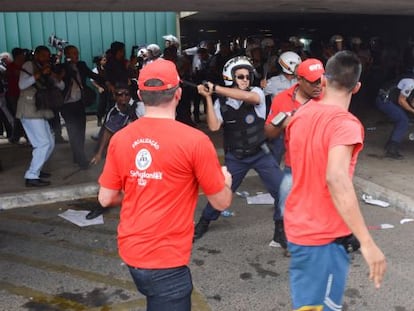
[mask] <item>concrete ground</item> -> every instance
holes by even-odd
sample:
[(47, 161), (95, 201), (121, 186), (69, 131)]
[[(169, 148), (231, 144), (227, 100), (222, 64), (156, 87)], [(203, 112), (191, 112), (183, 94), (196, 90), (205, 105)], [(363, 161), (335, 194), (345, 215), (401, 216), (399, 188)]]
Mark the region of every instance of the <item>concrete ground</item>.
[[(87, 210), (94, 206), (97, 189), (96, 181), (102, 168), (102, 164), (81, 172), (72, 164), (69, 145), (58, 145), (45, 170), (52, 173), (52, 186), (40, 189), (25, 189), (23, 175), (30, 158), (31, 149), (27, 146), (10, 145), (3, 142), (0, 146), (0, 158), (3, 164), (3, 170), (0, 174), (0, 267), (2, 274), (0, 281), (0, 310), (10, 311), (17, 310), (145, 310), (145, 300), (136, 290), (125, 267), (117, 255), (116, 242), (117, 208), (112, 209), (104, 216), (105, 224), (90, 227), (80, 228), (60, 218), (58, 214), (69, 208)], [(244, 198), (236, 196), (231, 207), (236, 213), (235, 217), (223, 218), (213, 224), (205, 237), (195, 243), (191, 263), (194, 285), (193, 310), (231, 311), (236, 310), (290, 310), (290, 303), (288, 283), (288, 259), (283, 256), (281, 250), (269, 247), (273, 229), (271, 205), (247, 205)], [(414, 185), (411, 181), (414, 170), (414, 143), (407, 140), (402, 151), (406, 158), (400, 161), (384, 158), (382, 147), (391, 128), (380, 115), (365, 122), (367, 128), (365, 148), (360, 157), (354, 181), (359, 194), (367, 193), (392, 204), (387, 209), (360, 203), (368, 224), (374, 227), (383, 223), (393, 224), (396, 228), (385, 230), (373, 230), (372, 233), (388, 258), (388, 272), (382, 289), (376, 291), (368, 280), (366, 266), (360, 254), (355, 254), (345, 297), (345, 310), (414, 311), (414, 299), (412, 293), (414, 274), (411, 261), (413, 255), (410, 238), (414, 232), (414, 223), (400, 224), (401, 219), (414, 216)], [(264, 190), (256, 175), (251, 173), (239, 188), (252, 194)], [(96, 130), (96, 122), (91, 118), (87, 128), (87, 152), (92, 155), (94, 144), (90, 137)], [(200, 197), (195, 217), (196, 221), (205, 202), (205, 197)], [(220, 132), (211, 136), (220, 153)], [(199, 126), (205, 130), (205, 123)]]
[[(116, 230), (119, 214), (119, 208), (111, 208), (104, 216), (104, 224), (81, 228), (57, 216), (67, 209), (88, 210), (97, 202), (92, 199), (81, 200), (5, 210), (0, 213), (0, 268), (2, 272), (0, 280), (0, 310), (15, 311), (106, 310), (145, 311), (145, 300), (136, 290), (125, 266), (117, 255)], [(273, 234), (272, 205), (248, 205), (245, 198), (235, 196), (231, 209), (236, 213), (234, 217), (222, 218), (211, 224), (210, 229), (203, 238), (195, 242), (190, 263), (194, 284), (193, 311), (291, 311), (288, 281), (288, 269), (289, 259), (283, 256), (282, 249), (268, 246)], [(344, 302), (344, 311), (414, 311), (414, 297), (411, 292), (414, 285), (414, 271), (412, 263), (413, 250), (410, 238), (414, 233), (414, 223), (399, 224), (406, 215), (391, 208), (382, 208), (361, 203), (362, 210), (377, 242), (387, 256), (388, 270), (382, 288), (376, 291), (367, 276), (368, 270), (360, 252), (354, 254)], [(239, 188), (253, 194), (263, 190), (257, 176), (249, 176)], [(382, 223), (393, 224), (395, 228), (384, 230), (373, 230)], [(206, 201), (201, 195), (196, 212), (197, 219)]]

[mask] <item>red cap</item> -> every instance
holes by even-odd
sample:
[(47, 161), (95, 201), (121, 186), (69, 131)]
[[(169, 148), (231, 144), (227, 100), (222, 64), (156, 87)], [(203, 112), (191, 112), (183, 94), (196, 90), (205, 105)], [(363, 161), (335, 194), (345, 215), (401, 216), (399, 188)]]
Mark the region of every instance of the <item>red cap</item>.
[(296, 73), (296, 75), (304, 78), (310, 82), (314, 82), (320, 78), (325, 72), (322, 62), (317, 59), (313, 58), (309, 58), (299, 64)]
[[(141, 70), (139, 74), (138, 80), (138, 84), (139, 90), (150, 91), (158, 91), (170, 89), (175, 87), (180, 83), (180, 78), (177, 71), (176, 66), (173, 62), (160, 58), (144, 66)], [(163, 82), (163, 85), (159, 86), (146, 86), (145, 82), (152, 79), (157, 79)]]

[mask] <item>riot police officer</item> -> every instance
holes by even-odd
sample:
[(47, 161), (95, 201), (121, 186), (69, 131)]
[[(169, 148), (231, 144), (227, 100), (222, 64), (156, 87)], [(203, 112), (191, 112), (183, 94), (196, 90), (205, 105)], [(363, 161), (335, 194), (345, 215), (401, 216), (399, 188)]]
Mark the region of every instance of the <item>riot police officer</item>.
[[(282, 172), (271, 153), (266, 143), (266, 138), (264, 134), (264, 124), (266, 116), (266, 105), (263, 91), (258, 87), (251, 87), (254, 67), (246, 57), (241, 56), (230, 59), (223, 67), (223, 78), (226, 86), (220, 86), (209, 82), (205, 85), (201, 84), (198, 88), (199, 93), (206, 98), (207, 108), (207, 123), (210, 130), (217, 131), (223, 126), (225, 159), (225, 164), (233, 178), (231, 188), (234, 193), (250, 169), (254, 169), (258, 174), (269, 192), (277, 203), (278, 199), (278, 191), (282, 176)], [(220, 211), (214, 209), (211, 205), (207, 204), (195, 229), (195, 239), (201, 238), (207, 232), (210, 222), (217, 219), (220, 215)], [(280, 211), (275, 204), (274, 220), (282, 226), (283, 222)], [(212, 96), (214, 92), (218, 97), (213, 104)]]

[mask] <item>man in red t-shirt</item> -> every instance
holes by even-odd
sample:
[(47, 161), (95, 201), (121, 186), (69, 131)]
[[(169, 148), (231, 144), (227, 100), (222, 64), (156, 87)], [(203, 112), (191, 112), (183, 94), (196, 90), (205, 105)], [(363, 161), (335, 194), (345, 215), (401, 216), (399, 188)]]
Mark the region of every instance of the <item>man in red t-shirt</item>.
[(349, 252), (358, 249), (360, 244), (362, 254), (369, 266), (370, 276), (376, 287), (380, 286), (386, 268), (385, 257), (373, 240), (362, 217), (352, 182), (352, 178), (358, 154), (362, 150), (363, 138), (363, 128), (358, 119), (348, 112), (351, 96), (360, 89), (361, 64), (356, 55), (346, 50), (336, 54), (328, 61), (322, 83), (326, 85), (323, 99), (304, 106), (291, 118), (286, 130), (286, 140), (290, 153), (290, 159), (293, 177), (293, 187), (288, 197), (284, 216), (285, 228), (288, 241), (288, 248), (291, 254), (290, 282), (293, 310), (341, 310), (349, 267)]
[[(286, 147), (284, 141), (284, 130), (289, 121), (291, 115), (312, 99), (319, 99), (322, 93), (321, 78), (324, 72), (323, 63), (315, 58), (310, 58), (299, 64), (295, 71), (298, 83), (274, 97), (270, 112), (265, 123), (265, 133), (268, 138), (273, 140), (273, 152), (279, 164), (286, 149), (283, 174), (283, 178), (279, 188), (279, 197), (277, 202), (279, 209), (283, 215), (286, 199), (290, 191), (292, 183), (292, 177), (289, 158), (289, 151)], [(282, 222), (275, 221), (275, 226), (273, 239), (270, 245), (275, 246), (279, 245), (286, 249), (287, 245)], [(284, 255), (289, 256), (289, 254), (286, 250)]]
[(99, 201), (103, 207), (122, 204), (118, 229), (118, 240), (119, 254), (128, 266), (138, 290), (147, 297), (147, 311), (191, 310), (192, 285), (190, 272), (187, 266), (189, 262), (194, 232), (194, 214), (200, 186), (210, 202), (217, 210), (223, 210), (230, 205), (232, 196), (230, 188), (232, 179), (226, 168), (221, 168), (213, 144), (204, 133), (174, 120), (176, 107), (181, 97), (180, 81), (174, 63), (160, 58), (141, 69), (139, 77), (139, 94), (145, 105), (146, 115), (114, 134), (110, 142), (103, 172), (99, 179), (100, 186)]

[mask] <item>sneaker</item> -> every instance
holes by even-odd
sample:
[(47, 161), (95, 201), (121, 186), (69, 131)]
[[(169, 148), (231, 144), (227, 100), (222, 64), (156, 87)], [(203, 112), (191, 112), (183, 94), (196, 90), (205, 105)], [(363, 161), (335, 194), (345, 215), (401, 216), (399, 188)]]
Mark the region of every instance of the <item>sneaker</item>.
[(194, 240), (200, 239), (208, 230), (209, 225), (210, 221), (202, 217), (201, 217), (199, 221), (195, 227), (194, 238)]
[(280, 244), (280, 245), (283, 249), (287, 249), (287, 241), (286, 236), (284, 230), (283, 220), (277, 220), (279, 221), (275, 221), (275, 227), (273, 239), (273, 242)]

